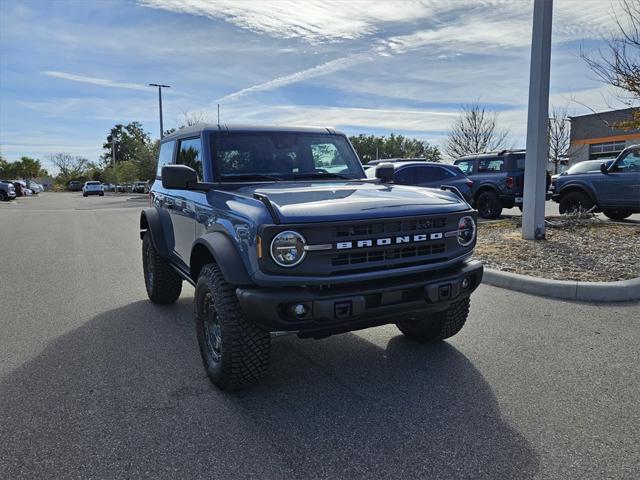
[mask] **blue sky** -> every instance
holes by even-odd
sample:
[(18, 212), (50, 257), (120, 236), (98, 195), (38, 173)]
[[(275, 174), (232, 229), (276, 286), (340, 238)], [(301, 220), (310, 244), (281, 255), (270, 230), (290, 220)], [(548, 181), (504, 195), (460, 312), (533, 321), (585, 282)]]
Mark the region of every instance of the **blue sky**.
[[(305, 1), (171, 0), (27, 1), (6, 0), (0, 1), (0, 150), (11, 161), (25, 154), (45, 161), (50, 153), (66, 152), (96, 160), (108, 130), (115, 124), (137, 120), (157, 138), (159, 132), (157, 94), (147, 83), (164, 83), (172, 86), (163, 97), (165, 128), (179, 126), (185, 112), (197, 112), (215, 122), (216, 104), (220, 102), (222, 122), (233, 123), (333, 125), (349, 133), (401, 133), (441, 144), (461, 104), (477, 99), (500, 112), (499, 122), (510, 129), (512, 146), (523, 147), (526, 123), (532, 3), (524, 0), (444, 1)], [(579, 56), (580, 46), (592, 51), (602, 46), (602, 37), (614, 27), (610, 0), (555, 0), (551, 84), (551, 105), (566, 106), (571, 114), (587, 113), (586, 105), (597, 110), (618, 106), (614, 92), (595, 80)]]

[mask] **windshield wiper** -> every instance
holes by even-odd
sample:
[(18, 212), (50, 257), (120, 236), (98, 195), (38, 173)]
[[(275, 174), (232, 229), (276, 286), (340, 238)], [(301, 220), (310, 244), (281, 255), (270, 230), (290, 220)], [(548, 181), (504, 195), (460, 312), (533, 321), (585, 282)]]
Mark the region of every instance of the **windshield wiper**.
[(223, 175), (221, 180), (255, 180), (260, 179), (265, 180), (274, 181), (278, 182), (283, 180), (283, 178), (273, 176), (264, 174), (235, 174), (231, 175)]
[(307, 178), (311, 179), (318, 178), (334, 178), (341, 179), (356, 180), (353, 177), (341, 174), (328, 172), (317, 172), (313, 173), (311, 172), (309, 173), (304, 173), (294, 174), (293, 177), (295, 179), (303, 179)]

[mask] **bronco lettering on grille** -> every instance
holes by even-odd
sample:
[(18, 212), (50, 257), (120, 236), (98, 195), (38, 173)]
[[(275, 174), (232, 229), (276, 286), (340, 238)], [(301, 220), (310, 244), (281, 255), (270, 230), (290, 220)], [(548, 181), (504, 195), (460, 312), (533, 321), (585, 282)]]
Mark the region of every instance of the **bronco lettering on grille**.
[(439, 233), (420, 234), (373, 239), (368, 239), (353, 241), (337, 242), (334, 247), (339, 250), (358, 248), (363, 248), (377, 246), (385, 246), (399, 244), (421, 242), (429, 240), (438, 240), (443, 238), (443, 233), (437, 232)]

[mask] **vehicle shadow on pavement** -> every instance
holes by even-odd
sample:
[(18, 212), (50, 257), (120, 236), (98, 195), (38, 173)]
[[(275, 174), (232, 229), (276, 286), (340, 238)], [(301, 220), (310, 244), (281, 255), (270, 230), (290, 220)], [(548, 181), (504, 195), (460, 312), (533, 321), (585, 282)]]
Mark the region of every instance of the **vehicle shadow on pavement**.
[[(171, 478), (308, 478), (532, 478), (539, 468), (539, 457), (531, 445), (501, 417), (499, 406), (487, 382), (469, 360), (451, 344), (416, 345), (389, 329), (335, 336), (319, 341), (282, 337), (274, 339), (271, 373), (261, 384), (242, 392), (225, 394), (210, 385), (201, 366), (193, 325), (191, 300), (183, 297), (174, 307), (159, 307), (144, 300), (100, 314), (79, 328), (51, 342), (40, 354), (0, 380), (0, 478), (132, 477)], [(382, 347), (366, 339), (386, 344)]]

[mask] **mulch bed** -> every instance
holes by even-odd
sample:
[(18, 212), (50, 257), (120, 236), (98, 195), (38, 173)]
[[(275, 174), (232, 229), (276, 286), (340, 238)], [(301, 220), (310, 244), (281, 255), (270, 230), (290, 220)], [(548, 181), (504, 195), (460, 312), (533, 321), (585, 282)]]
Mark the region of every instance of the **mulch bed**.
[(536, 241), (523, 240), (521, 236), (521, 217), (488, 223), (481, 223), (478, 228), (478, 241), (475, 253), (475, 258), (482, 260), (486, 267), (499, 270), (527, 275), (560, 280), (593, 281), (616, 281), (640, 277), (640, 227), (633, 225), (619, 225), (593, 218), (580, 220), (557, 217), (547, 218), (546, 240)]

